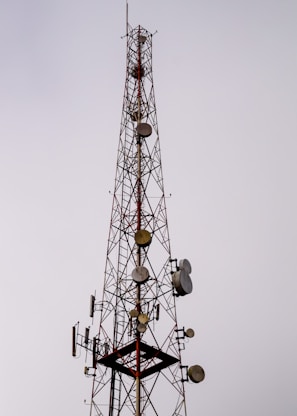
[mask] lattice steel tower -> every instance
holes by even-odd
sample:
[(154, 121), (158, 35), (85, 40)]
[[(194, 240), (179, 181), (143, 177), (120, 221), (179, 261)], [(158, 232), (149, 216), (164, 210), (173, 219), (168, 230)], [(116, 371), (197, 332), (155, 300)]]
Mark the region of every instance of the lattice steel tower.
[(152, 35), (142, 27), (132, 28), (127, 25), (127, 62), (125, 86), (111, 218), (102, 298), (98, 300), (91, 295), (90, 316), (99, 323), (93, 336), (89, 327), (80, 335), (78, 324), (73, 327), (73, 356), (77, 355), (78, 348), (84, 348), (87, 352), (86, 375), (93, 378), (93, 383), (89, 415), (104, 416), (142, 416), (165, 415), (186, 416), (185, 382), (189, 380), (198, 383), (204, 379), (204, 370), (198, 364), (190, 367), (182, 365), (181, 358), (185, 337), (192, 337), (195, 331), (178, 327), (176, 311), (176, 297), (190, 294), (192, 290), (191, 266), (188, 260), (172, 259), (169, 238), (162, 170), (152, 68)]

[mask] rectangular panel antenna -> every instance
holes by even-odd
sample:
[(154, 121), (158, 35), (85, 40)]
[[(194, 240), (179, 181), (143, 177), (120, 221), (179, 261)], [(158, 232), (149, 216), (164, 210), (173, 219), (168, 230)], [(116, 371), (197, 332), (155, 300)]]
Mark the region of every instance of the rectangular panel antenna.
[(92, 295), (90, 297), (90, 317), (94, 318), (93, 317), (94, 315), (95, 303), (95, 297), (96, 296)]
[(87, 345), (89, 341), (89, 334), (90, 330), (87, 326), (85, 329), (85, 338), (84, 343)]
[(76, 357), (76, 328), (74, 325), (72, 328), (72, 356)]

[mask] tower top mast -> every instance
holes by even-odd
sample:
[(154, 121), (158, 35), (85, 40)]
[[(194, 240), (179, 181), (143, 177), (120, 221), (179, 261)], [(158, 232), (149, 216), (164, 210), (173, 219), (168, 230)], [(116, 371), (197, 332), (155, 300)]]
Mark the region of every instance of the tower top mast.
[(126, 0), (126, 36), (128, 36), (128, 23), (129, 25), (128, 20), (129, 22), (128, 17), (128, 0)]

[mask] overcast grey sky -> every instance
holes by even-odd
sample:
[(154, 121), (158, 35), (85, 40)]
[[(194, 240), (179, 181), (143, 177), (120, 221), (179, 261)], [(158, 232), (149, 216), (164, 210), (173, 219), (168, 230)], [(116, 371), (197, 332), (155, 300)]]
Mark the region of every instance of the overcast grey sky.
[[(296, 299), (297, 249), (296, 145), (297, 71), (297, 0), (235, 0), (157, 1), (129, 0), (131, 26), (140, 24), (154, 34), (153, 65), (165, 188), (172, 197), (167, 200), (169, 227), (173, 257), (190, 258), (194, 293), (178, 306), (178, 318), (182, 325), (194, 327), (197, 335), (188, 346), (183, 356), (185, 364), (201, 364), (206, 370), (206, 380), (198, 385), (187, 385), (188, 416), (295, 416), (297, 412), (296, 379), (297, 368)], [(2, 0), (0, 4), (0, 92), (1, 120), (0, 124), (1, 260), (1, 390), (0, 413), (6, 416), (87, 415), (91, 386), (83, 374), (84, 361), (71, 358), (71, 327), (77, 320), (87, 325), (89, 293), (101, 293), (112, 199), (108, 191), (113, 190), (125, 71), (125, 0)]]

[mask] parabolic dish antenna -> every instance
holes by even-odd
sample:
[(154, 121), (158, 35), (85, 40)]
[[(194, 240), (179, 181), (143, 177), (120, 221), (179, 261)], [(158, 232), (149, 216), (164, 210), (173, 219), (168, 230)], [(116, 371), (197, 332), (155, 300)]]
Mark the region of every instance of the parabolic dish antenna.
[(136, 309), (131, 309), (129, 313), (132, 318), (135, 317), (136, 317), (140, 314), (139, 313)]
[(181, 270), (175, 272), (172, 276), (172, 281), (175, 288), (178, 294), (182, 296), (186, 295), (191, 293), (193, 288), (191, 279), (187, 272), (185, 270), (181, 269)]
[(131, 115), (131, 119), (134, 121), (138, 121), (138, 119), (141, 120), (143, 116), (143, 114), (142, 113), (138, 114), (138, 111), (135, 111), (130, 114)]
[(137, 320), (138, 318), (138, 321), (142, 324), (147, 324), (149, 320), (149, 319), (148, 315), (141, 313), (140, 315), (139, 313)]
[(144, 137), (149, 137), (152, 133), (152, 128), (150, 124), (146, 123), (139, 123), (136, 128), (136, 130), (139, 136)]
[(135, 234), (135, 241), (138, 246), (143, 247), (150, 245), (151, 241), (151, 234), (146, 230), (138, 230)]
[(192, 268), (190, 263), (189, 260), (185, 259), (181, 259), (179, 262), (179, 268), (185, 270), (189, 275), (192, 272)]
[(138, 79), (140, 77), (141, 79), (144, 75), (144, 68), (142, 64), (139, 68), (137, 65), (134, 65), (134, 66), (131, 71), (131, 74), (133, 78)]
[(188, 373), (189, 377), (194, 383), (198, 383), (204, 380), (205, 376), (205, 373), (202, 367), (198, 365), (193, 365), (195, 366), (191, 366), (188, 370)]
[(185, 332), (185, 335), (189, 338), (193, 338), (195, 334), (194, 330), (192, 328), (188, 328)]
[(139, 38), (139, 42), (143, 44), (144, 42), (145, 44), (146, 38), (147, 40), (146, 36), (142, 35), (140, 35)]
[(141, 284), (141, 283), (145, 283), (148, 280), (149, 276), (149, 272), (147, 268), (143, 266), (137, 266), (132, 272), (132, 277), (135, 282)]
[(140, 323), (137, 325), (137, 329), (139, 333), (143, 333), (145, 332), (147, 328), (145, 324)]

